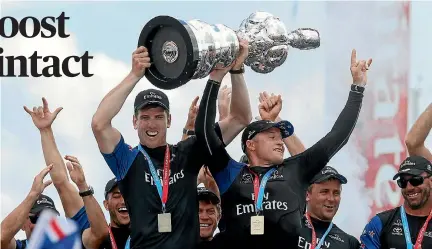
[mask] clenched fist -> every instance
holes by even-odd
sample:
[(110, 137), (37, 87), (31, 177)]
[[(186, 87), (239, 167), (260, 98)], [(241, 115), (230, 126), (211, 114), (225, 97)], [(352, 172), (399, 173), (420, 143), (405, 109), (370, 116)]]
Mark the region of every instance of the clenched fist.
[(136, 77), (141, 78), (143, 77), (145, 72), (146, 68), (149, 68), (151, 64), (149, 54), (147, 48), (141, 46), (134, 51), (132, 55), (132, 72)]

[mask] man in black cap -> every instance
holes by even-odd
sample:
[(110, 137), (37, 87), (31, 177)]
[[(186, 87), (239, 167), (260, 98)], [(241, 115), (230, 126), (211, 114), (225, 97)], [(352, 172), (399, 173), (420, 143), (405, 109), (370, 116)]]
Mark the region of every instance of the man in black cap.
[[(229, 156), (222, 142), (212, 128), (216, 115), (216, 98), (221, 82), (208, 82), (200, 104), (196, 121), (196, 137), (212, 156), (206, 163), (209, 167), (219, 187), (222, 206), (222, 219), (225, 225), (225, 230), (215, 236), (211, 243), (217, 248), (279, 248), (282, 244), (288, 248), (297, 248), (298, 236), (296, 230), (302, 226), (302, 219), (306, 204), (306, 191), (312, 179), (347, 142), (356, 124), (362, 104), (364, 87), (367, 83), (367, 71), (371, 61), (357, 61), (355, 49), (351, 56), (351, 71), (353, 82), (350, 88), (348, 100), (331, 131), (314, 145), (302, 153), (295, 156), (284, 159), (284, 144), (283, 140), (293, 134), (294, 129), (290, 122), (266, 120), (255, 121), (247, 126), (242, 135), (241, 142), (242, 150), (247, 156), (249, 165), (237, 162)], [(266, 109), (274, 108), (271, 106)]]
[[(133, 54), (133, 64), (131, 73), (117, 86), (106, 95), (102, 101), (92, 119), (92, 129), (101, 152), (105, 160), (118, 181), (119, 188), (124, 198), (131, 220), (131, 248), (171, 248), (194, 248), (199, 241), (199, 233), (198, 206), (196, 190), (197, 175), (208, 154), (203, 145), (197, 142), (196, 137), (192, 136), (185, 140), (173, 145), (166, 143), (167, 131), (171, 124), (170, 103), (167, 96), (161, 91), (154, 89), (144, 90), (136, 96), (134, 104), (133, 126), (139, 137), (139, 146), (133, 147), (128, 145), (119, 131), (112, 126), (112, 120), (121, 109), (128, 96), (144, 75), (146, 68), (151, 67), (149, 53), (145, 47), (139, 47)], [(232, 99), (229, 116), (215, 125), (214, 120), (212, 126), (221, 137), (227, 146), (252, 119), (247, 88), (242, 75), (243, 71), (242, 66), (248, 54), (247, 44), (240, 43), (241, 49), (236, 61), (233, 65), (227, 68), (213, 70), (209, 78), (215, 80), (222, 79), (231, 69), (232, 93)]]
[(329, 166), (325, 166), (312, 180), (312, 184), (308, 188), (306, 197), (307, 205), (307, 210), (303, 219), (305, 226), (299, 229), (298, 248), (317, 248), (340, 249), (359, 249), (360, 245), (359, 241), (353, 236), (346, 233), (340, 229), (337, 225), (333, 223), (333, 219), (337, 212), (341, 201), (342, 184), (346, 184), (347, 180), (344, 176), (338, 173), (337, 170)]
[(204, 187), (198, 187), (199, 212), (200, 230), (200, 237), (202, 241), (208, 241), (212, 240), (220, 219), (221, 218), (221, 214), (220, 199), (215, 193)]
[(398, 173), (394, 176), (393, 180), (397, 180), (397, 185), (401, 188), (401, 192), (404, 199), (403, 205), (377, 214), (370, 221), (366, 226), (360, 238), (362, 245), (361, 249), (377, 249), (406, 248), (421, 249), (432, 248), (432, 200), (431, 196), (432, 184), (431, 175), (432, 177), (432, 163), (424, 157), (416, 156), (410, 156), (401, 163)]
[[(108, 248), (112, 249), (117, 248), (124, 248), (127, 240), (130, 234), (130, 221), (129, 214), (127, 209), (122, 195), (119, 189), (117, 180), (118, 179), (114, 178), (108, 181), (105, 187), (105, 199), (103, 203), (105, 208), (109, 213), (110, 217), (109, 230), (110, 236), (107, 236), (100, 246), (99, 248), (102, 249)], [(111, 239), (111, 234), (113, 237), (113, 242)]]
[[(60, 215), (56, 208), (53, 200), (49, 197), (42, 194), (45, 188), (52, 183), (50, 180), (45, 182), (42, 181), (52, 168), (52, 165), (49, 165), (40, 172), (35, 178), (33, 184), (29, 193), (22, 203), (19, 204), (1, 223), (1, 248), (8, 249), (25, 249), (40, 215), (44, 210), (50, 210)], [(18, 233), (21, 228), (26, 234), (26, 240), (15, 240), (14, 236)]]

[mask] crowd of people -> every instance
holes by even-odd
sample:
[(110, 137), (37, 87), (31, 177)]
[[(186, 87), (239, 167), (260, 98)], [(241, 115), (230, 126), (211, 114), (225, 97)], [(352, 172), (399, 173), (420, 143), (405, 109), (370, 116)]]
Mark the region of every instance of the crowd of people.
[[(423, 145), (432, 126), (432, 104), (427, 108), (407, 134), (406, 141), (409, 157), (402, 161), (398, 172), (393, 178), (401, 190), (405, 202), (399, 207), (377, 214), (369, 221), (359, 239), (347, 233), (332, 222), (340, 205), (343, 185), (348, 184), (348, 179), (327, 163), (347, 143), (359, 117), (368, 80), (366, 76), (373, 60), (358, 60), (356, 50), (352, 50), (350, 68), (353, 81), (346, 85), (347, 101), (331, 130), (310, 148), (306, 148), (295, 134), (293, 124), (279, 116), (282, 108), (282, 96), (262, 91), (259, 98), (259, 118), (253, 122), (248, 90), (244, 77), (244, 62), (248, 55), (248, 43), (241, 40), (239, 54), (233, 64), (225, 68), (216, 67), (210, 74), (199, 104), (197, 96), (192, 102), (180, 142), (168, 145), (166, 138), (171, 122), (170, 101), (164, 92), (153, 88), (142, 91), (135, 97), (133, 127), (137, 132), (139, 144), (134, 146), (127, 143), (119, 130), (112, 126), (112, 121), (121, 109), (127, 98), (151, 65), (148, 50), (143, 46), (133, 51), (131, 72), (103, 98), (92, 119), (91, 126), (101, 154), (115, 177), (106, 183), (103, 207), (109, 212), (110, 220), (106, 221), (101, 206), (93, 196), (94, 191), (88, 182), (78, 158), (72, 155), (62, 155), (57, 146), (52, 125), (62, 108), (51, 110), (46, 99), (42, 98), (42, 105), (31, 109), (24, 107), (40, 133), (43, 155), (47, 166), (36, 176), (28, 196), (1, 222), (1, 247), (7, 249), (25, 249), (42, 210), (48, 209), (60, 215), (50, 197), (43, 194), (45, 188), (52, 183), (58, 192), (66, 217), (76, 222), (79, 228), (83, 247), (89, 249), (155, 248), (166, 249), (185, 248), (198, 249), (260, 248), (349, 249), (432, 248), (432, 193), (432, 153)], [(241, 133), (241, 148), (244, 154), (238, 161), (230, 156), (225, 148)], [(229, 73), (233, 87), (221, 87), (221, 82)], [(13, 239), (20, 229), (25, 232), (27, 240)], [(284, 159), (285, 149), (291, 156)], [(351, 210), (355, 216), (355, 202)], [(44, 180), (49, 173), (51, 180)]]

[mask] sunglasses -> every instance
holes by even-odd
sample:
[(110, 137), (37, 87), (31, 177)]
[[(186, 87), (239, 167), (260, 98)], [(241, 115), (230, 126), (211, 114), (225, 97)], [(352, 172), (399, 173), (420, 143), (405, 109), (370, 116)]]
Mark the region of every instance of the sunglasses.
[(403, 189), (407, 187), (408, 182), (413, 186), (415, 187), (420, 185), (424, 183), (424, 180), (430, 177), (432, 175), (430, 175), (425, 177), (421, 176), (413, 176), (412, 178), (408, 179), (403, 178), (399, 178), (397, 181), (398, 186)]
[(32, 215), (34, 216), (29, 216), (29, 218), (32, 224), (36, 224), (38, 220), (39, 216), (37, 215)]

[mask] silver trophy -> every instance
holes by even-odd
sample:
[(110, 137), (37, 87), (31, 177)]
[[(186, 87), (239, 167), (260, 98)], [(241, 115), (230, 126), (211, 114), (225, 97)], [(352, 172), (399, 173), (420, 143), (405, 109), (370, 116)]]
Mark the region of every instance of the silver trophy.
[(148, 49), (152, 64), (145, 74), (146, 78), (155, 86), (162, 89), (173, 89), (181, 86), (193, 79), (206, 78), (215, 67), (227, 67), (233, 63), (240, 50), (239, 38), (247, 40), (249, 44), (249, 54), (244, 63), (254, 71), (260, 73), (269, 73), (284, 63), (287, 57), (290, 46), (301, 50), (315, 49), (320, 46), (320, 36), (318, 31), (310, 28), (301, 28), (288, 33), (285, 26), (278, 17), (266, 12), (255, 12), (241, 23), (239, 30), (235, 31), (222, 24), (216, 24), (212, 25), (197, 19), (186, 22), (167, 16), (158, 16), (149, 21), (141, 31), (138, 46), (144, 46)]

